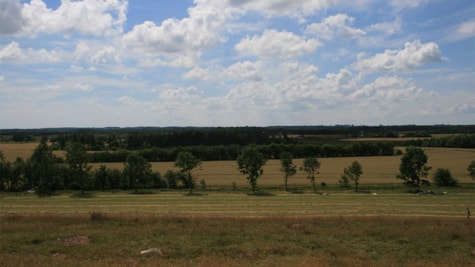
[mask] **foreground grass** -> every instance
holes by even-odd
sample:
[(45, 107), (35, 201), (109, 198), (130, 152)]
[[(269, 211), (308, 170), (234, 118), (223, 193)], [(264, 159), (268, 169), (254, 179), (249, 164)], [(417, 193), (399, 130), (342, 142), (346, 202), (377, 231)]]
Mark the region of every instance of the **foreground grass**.
[[(474, 266), (475, 232), (474, 222), (463, 218), (411, 218), (382, 216), (370, 217), (339, 216), (323, 217), (288, 217), (272, 216), (260, 218), (239, 217), (233, 218), (217, 217), (161, 216), (138, 214), (121, 214), (95, 213), (89, 216), (69, 214), (2, 215), (0, 261), (3, 266), (278, 266), (370, 266), (376, 265), (399, 266)], [(139, 251), (154, 247), (161, 248), (163, 255), (140, 255)]]
[[(72, 198), (67, 194), (46, 198), (38, 198), (34, 196), (7, 194), (1, 199), (0, 228), (0, 266), (364, 266), (473, 266), (475, 262), (475, 220), (464, 217), (467, 206), (475, 211), (473, 190), (453, 190), (444, 195), (414, 195), (395, 190), (386, 190), (375, 195), (344, 191), (327, 195), (310, 193), (294, 194), (274, 190), (267, 196), (253, 196), (238, 192), (210, 192), (190, 196), (180, 192), (163, 192), (151, 195), (134, 195), (126, 192), (108, 193), (96, 193), (94, 198)], [(139, 251), (155, 247), (160, 248), (164, 254), (141, 255)]]

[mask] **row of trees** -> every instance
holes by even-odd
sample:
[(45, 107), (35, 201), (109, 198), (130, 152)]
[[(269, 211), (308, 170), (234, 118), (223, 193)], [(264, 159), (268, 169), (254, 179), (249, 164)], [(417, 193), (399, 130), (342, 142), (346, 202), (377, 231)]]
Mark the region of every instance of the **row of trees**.
[[(249, 147), (244, 149), (237, 159), (238, 168), (241, 173), (245, 175), (250, 185), (253, 193), (257, 189), (257, 179), (263, 174), (263, 167), (266, 162), (265, 156), (254, 147)], [(318, 170), (320, 169), (321, 163), (316, 157), (308, 157), (304, 159), (303, 165), (299, 169), (305, 172), (312, 185), (314, 193), (317, 193), (316, 182), (316, 178), (319, 173)], [(289, 178), (297, 173), (297, 167), (293, 162), (293, 155), (289, 152), (282, 152), (280, 156), (281, 170), (284, 175), (284, 182), (285, 190), (288, 191), (288, 182)], [(355, 190), (357, 191), (360, 177), (362, 174), (362, 168), (358, 161), (354, 161), (349, 167), (344, 169), (344, 174), (342, 174), (342, 179), (350, 180), (355, 183)]]
[(421, 139), (406, 141), (404, 144), (408, 146), (431, 147), (441, 147), (464, 148), (475, 148), (475, 134), (460, 134), (458, 135), (452, 135), (450, 136), (437, 138)]
[[(184, 150), (178, 153), (175, 159), (175, 165), (180, 171), (169, 170), (162, 177), (160, 173), (152, 171), (151, 165), (147, 159), (138, 153), (129, 153), (124, 162), (123, 170), (109, 169), (103, 165), (93, 171), (90, 165), (90, 155), (85, 146), (79, 143), (69, 143), (66, 147), (66, 155), (65, 160), (55, 157), (46, 139), (42, 139), (30, 158), (26, 160), (18, 158), (12, 163), (6, 161), (0, 151), (0, 190), (21, 191), (33, 189), (40, 195), (50, 195), (60, 189), (68, 189), (79, 190), (81, 194), (90, 189), (103, 190), (123, 189), (137, 192), (141, 189), (154, 188), (176, 188), (180, 186), (188, 188), (191, 193), (196, 184), (191, 171), (201, 164), (201, 159), (190, 152)], [(397, 178), (403, 180), (406, 184), (418, 187), (425, 184), (429, 184), (427, 177), (431, 168), (426, 165), (428, 159), (423, 150), (417, 147), (407, 147), (405, 154), (401, 157), (400, 172)], [(263, 167), (266, 163), (268, 158), (257, 146), (249, 146), (244, 148), (236, 158), (238, 170), (247, 178), (252, 191), (256, 191), (258, 178), (263, 175)], [(355, 160), (351, 165), (344, 169), (339, 182), (344, 187), (349, 187), (349, 183), (354, 183), (356, 192), (358, 190), (359, 180), (363, 173), (361, 164)], [(279, 155), (284, 181), (285, 190), (288, 190), (288, 180), (297, 173), (297, 167), (293, 162), (293, 154), (288, 151), (284, 151)], [(321, 164), (317, 157), (307, 157), (299, 169), (306, 173), (315, 193), (316, 191), (316, 179)], [(434, 178), (439, 185), (456, 185), (449, 172), (449, 170), (437, 170)], [(475, 179), (475, 160), (467, 167), (471, 177)], [(204, 180), (200, 183), (205, 186)]]

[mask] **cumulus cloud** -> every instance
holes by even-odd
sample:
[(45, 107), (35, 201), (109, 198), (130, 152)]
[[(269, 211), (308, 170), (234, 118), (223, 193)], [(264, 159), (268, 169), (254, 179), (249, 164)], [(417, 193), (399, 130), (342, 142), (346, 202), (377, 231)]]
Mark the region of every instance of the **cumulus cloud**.
[(431, 92), (426, 92), (421, 88), (417, 87), (412, 81), (395, 76), (391, 76), (389, 77), (385, 76), (377, 78), (374, 82), (365, 85), (361, 88), (348, 95), (348, 99), (357, 103), (361, 106), (367, 106), (376, 105), (385, 108), (385, 109), (398, 104), (396, 103), (407, 102), (412, 102), (416, 101), (423, 96), (430, 96)]
[(26, 58), (18, 43), (16, 42), (11, 42), (11, 43), (4, 47), (0, 50), (0, 62), (16, 61), (17, 60)]
[(302, 0), (294, 0), (290, 1), (286, 0), (228, 0), (231, 6), (238, 8), (240, 10), (249, 11), (256, 11), (262, 13), (267, 16), (286, 16), (296, 18), (301, 23), (305, 22), (305, 17), (315, 14), (319, 11), (326, 10), (331, 7), (337, 5), (343, 5), (347, 7), (352, 6), (364, 5), (367, 0), (359, 1), (341, 0), (337, 1), (331, 0), (320, 0), (316, 1)]
[(405, 44), (405, 48), (400, 50), (387, 50), (383, 53), (377, 54), (371, 57), (368, 57), (364, 54), (358, 54), (358, 60), (354, 66), (358, 70), (367, 72), (376, 71), (405, 71), (432, 62), (441, 62), (442, 58), (441, 53), (437, 44), (432, 42), (423, 44), (419, 40), (413, 41), (415, 42)]
[(349, 39), (358, 37), (366, 34), (366, 32), (360, 29), (354, 28), (348, 25), (353, 23), (354, 19), (353, 17), (350, 17), (346, 14), (337, 14), (323, 19), (321, 23), (313, 23), (307, 26), (306, 33), (316, 35), (321, 38), (329, 40), (334, 38), (335, 35), (340, 38)]
[(25, 50), (21, 48), (17, 42), (12, 42), (0, 50), (0, 62), (23, 63), (51, 62), (58, 62), (61, 58), (61, 52), (54, 50), (49, 51), (44, 49), (34, 50), (36, 49), (29, 48)]
[(97, 36), (102, 35), (113, 34), (122, 32), (122, 27), (126, 20), (126, 12), (128, 1), (124, 0), (107, 0), (99, 1), (95, 0), (79, 1), (63, 0), (58, 8), (53, 10), (47, 7), (46, 3), (41, 0), (31, 0), (31, 3), (24, 3), (21, 11), (24, 24), (21, 34), (26, 35), (36, 35), (40, 33), (48, 33), (46, 34), (59, 33), (68, 34), (73, 33), (77, 33)]
[(21, 5), (19, 0), (0, 0), (0, 35), (9, 35), (14, 34), (20, 31), (24, 23), (21, 12)]
[(113, 46), (108, 45), (104, 47), (100, 50), (95, 53), (91, 58), (91, 62), (98, 64), (103, 64), (118, 63), (120, 60), (116, 50)]
[(225, 18), (221, 11), (211, 5), (199, 4), (194, 7), (188, 9), (189, 17), (179, 20), (173, 18), (165, 20), (159, 25), (151, 21), (145, 21), (144, 23), (134, 26), (132, 30), (123, 36), (123, 41), (126, 47), (146, 56), (159, 57), (147, 62), (150, 65), (162, 65), (167, 64), (171, 66), (190, 66), (189, 62), (181, 60), (177, 62), (176, 57), (184, 56), (199, 57), (202, 49), (210, 48), (215, 45), (223, 39), (220, 34)]
[(210, 73), (208, 69), (204, 69), (200, 67), (195, 67), (183, 75), (183, 78), (187, 79), (191, 79), (208, 80), (212, 78), (212, 76)]
[(260, 75), (261, 69), (263, 65), (262, 62), (255, 62), (246, 61), (242, 62), (239, 62), (232, 65), (227, 68), (224, 72), (224, 76), (228, 78), (228, 79), (241, 80), (246, 80), (257, 81), (262, 80), (262, 76)]
[(242, 55), (247, 55), (256, 56), (264, 58), (287, 58), (296, 57), (313, 52), (315, 51), (320, 44), (316, 39), (312, 39), (306, 40), (298, 36), (291, 32), (283, 31), (280, 32), (275, 30), (267, 30), (260, 36), (253, 36), (251, 39), (249, 36), (240, 41), (234, 48)]

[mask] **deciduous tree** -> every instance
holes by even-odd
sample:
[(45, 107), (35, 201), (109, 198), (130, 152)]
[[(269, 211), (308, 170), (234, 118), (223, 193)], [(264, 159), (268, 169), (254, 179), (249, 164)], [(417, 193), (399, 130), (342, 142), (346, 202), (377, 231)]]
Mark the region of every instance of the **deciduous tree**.
[(191, 194), (194, 187), (194, 182), (193, 177), (191, 173), (193, 169), (197, 167), (201, 162), (201, 160), (195, 157), (191, 152), (186, 151), (182, 151), (178, 153), (175, 163), (175, 166), (180, 168), (182, 173), (186, 174), (186, 183), (189, 188), (189, 193)]
[(443, 186), (452, 187), (457, 186), (457, 180), (453, 178), (451, 173), (448, 169), (442, 168), (438, 168), (434, 174), (433, 179), (435, 183), (439, 186)]
[(31, 165), (31, 178), (36, 189), (37, 195), (50, 195), (54, 193), (59, 184), (57, 175), (58, 173), (58, 169), (55, 163), (55, 158), (50, 148), (47, 143), (47, 138), (42, 138), (39, 145), (35, 149), (30, 159)]
[(400, 173), (396, 178), (404, 180), (406, 184), (418, 187), (422, 184), (429, 184), (429, 181), (427, 179), (428, 174), (431, 167), (426, 166), (428, 158), (422, 148), (416, 147), (411, 146), (406, 148), (406, 153), (402, 156), (399, 169)]
[(2, 151), (0, 151), (0, 191), (2, 191), (6, 190), (8, 186), (7, 186), (9, 179), (10, 181), (11, 166), (10, 162), (9, 162), (6, 160)]
[(319, 170), (321, 164), (319, 160), (318, 162), (318, 159), (314, 157), (309, 157), (304, 159), (304, 163), (302, 168), (301, 169), (307, 173), (307, 178), (309, 179), (313, 186), (314, 193), (316, 193), (316, 183), (315, 178), (318, 173), (319, 175), (318, 168)]
[(286, 192), (288, 189), (288, 178), (296, 174), (296, 165), (293, 164), (293, 157), (291, 153), (285, 151), (280, 154), (281, 171), (284, 172), (284, 182)]
[(469, 173), (470, 177), (474, 180), (475, 180), (475, 160), (472, 160), (470, 164), (468, 165), (467, 170)]
[(263, 174), (263, 167), (267, 161), (262, 153), (258, 151), (255, 147), (248, 147), (243, 149), (241, 153), (237, 159), (238, 169), (242, 174), (247, 175), (247, 179), (252, 189), (253, 194), (257, 186), (257, 181), (259, 177)]
[(342, 180), (345, 180), (345, 178), (355, 183), (355, 191), (357, 192), (358, 190), (359, 180), (362, 173), (363, 173), (361, 164), (357, 161), (353, 161), (351, 165), (348, 167), (344, 168), (344, 173), (342, 176)]
[(72, 142), (67, 144), (66, 149), (66, 161), (68, 165), (68, 169), (70, 180), (74, 185), (80, 188), (82, 195), (84, 192), (86, 190), (90, 183), (90, 174), (91, 166), (88, 165), (89, 161), (89, 157), (86, 148), (83, 144), (77, 142), (73, 143)]
[(124, 168), (124, 178), (126, 178), (124, 182), (128, 182), (129, 188), (134, 188), (135, 192), (138, 192), (139, 187), (143, 189), (148, 187), (150, 182), (151, 166), (147, 160), (143, 157), (135, 153), (130, 153), (127, 157)]

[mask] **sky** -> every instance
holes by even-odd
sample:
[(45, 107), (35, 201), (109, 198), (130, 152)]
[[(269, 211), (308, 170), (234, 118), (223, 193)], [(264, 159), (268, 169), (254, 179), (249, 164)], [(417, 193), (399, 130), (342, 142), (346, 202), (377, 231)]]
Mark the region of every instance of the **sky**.
[(475, 0), (461, 0), (207, 0), (0, 0), (0, 128), (188, 126), (346, 125), (475, 124)]

